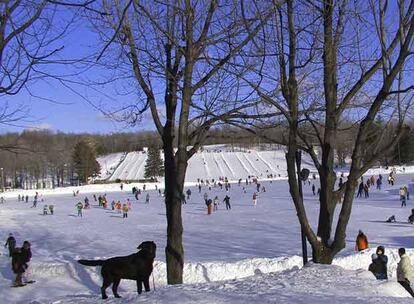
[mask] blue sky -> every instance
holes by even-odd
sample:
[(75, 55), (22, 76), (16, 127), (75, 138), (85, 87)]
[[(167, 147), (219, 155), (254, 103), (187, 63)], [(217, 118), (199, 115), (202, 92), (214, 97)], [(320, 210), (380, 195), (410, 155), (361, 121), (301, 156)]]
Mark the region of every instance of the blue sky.
[[(45, 129), (74, 133), (80, 133), (84, 132), (106, 134), (114, 132), (125, 132), (153, 129), (153, 125), (151, 119), (145, 119), (140, 125), (132, 127), (122, 123), (118, 123), (106, 117), (98, 110), (56, 80), (48, 79), (29, 83), (28, 88), (30, 92), (23, 90), (18, 95), (1, 97), (1, 105), (3, 106), (7, 103), (11, 109), (21, 109), (28, 113), (28, 117), (11, 124), (0, 124), (0, 133), (13, 132), (20, 132), (26, 129)], [(69, 30), (64, 38), (57, 42), (55, 47), (65, 46), (59, 54), (59, 58), (78, 58), (97, 50), (97, 39), (90, 29), (86, 21), (79, 19)], [(42, 69), (60, 75), (72, 72), (73, 68), (67, 65), (53, 65)], [(85, 87), (75, 86), (74, 89), (84, 96), (93, 96), (94, 101), (98, 102), (106, 98)], [(110, 84), (103, 89), (104, 93), (109, 95), (114, 103), (123, 98), (113, 93), (113, 89)], [(81, 75), (78, 80), (86, 77), (96, 79), (97, 71)], [(62, 10), (58, 19), (64, 23), (64, 19), (72, 14)], [(33, 95), (42, 97), (40, 98), (34, 97)]]

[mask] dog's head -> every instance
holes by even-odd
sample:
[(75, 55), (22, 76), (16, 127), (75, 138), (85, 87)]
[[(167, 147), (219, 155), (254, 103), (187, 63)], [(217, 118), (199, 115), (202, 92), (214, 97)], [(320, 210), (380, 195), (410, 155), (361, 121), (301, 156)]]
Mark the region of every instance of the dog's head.
[(156, 246), (155, 242), (151, 241), (144, 241), (136, 248), (139, 249), (142, 251), (148, 252), (148, 254), (154, 258), (155, 258), (156, 254)]

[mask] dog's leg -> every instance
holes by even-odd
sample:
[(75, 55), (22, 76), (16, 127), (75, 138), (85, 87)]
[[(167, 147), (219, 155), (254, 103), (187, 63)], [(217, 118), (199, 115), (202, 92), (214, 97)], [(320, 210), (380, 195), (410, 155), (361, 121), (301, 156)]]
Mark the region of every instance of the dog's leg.
[(109, 297), (106, 294), (106, 288), (110, 286), (111, 282), (112, 281), (110, 281), (104, 277), (102, 287), (101, 286), (102, 299), (106, 299)]
[(121, 295), (120, 297), (117, 291), (117, 289), (120, 283), (121, 279), (117, 278), (113, 280), (115, 281), (114, 282), (112, 288), (113, 293), (116, 299), (117, 298), (121, 298)]
[(146, 293), (147, 292), (151, 291), (150, 290), (149, 277), (148, 277), (143, 280), (143, 281)]
[(138, 294), (141, 294), (142, 292), (142, 281), (139, 279), (136, 280), (137, 286), (137, 290)]

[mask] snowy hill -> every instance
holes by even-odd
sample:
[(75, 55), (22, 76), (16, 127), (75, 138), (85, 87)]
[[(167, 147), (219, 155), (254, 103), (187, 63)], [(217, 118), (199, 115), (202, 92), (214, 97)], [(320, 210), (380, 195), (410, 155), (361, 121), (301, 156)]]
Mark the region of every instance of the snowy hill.
[[(211, 146), (201, 152), (196, 153), (189, 161), (186, 177), (186, 182), (195, 182), (198, 178), (203, 179), (217, 179), (221, 176), (226, 177), (230, 180), (244, 179), (248, 176), (256, 176), (260, 178), (267, 178), (271, 175), (275, 178), (286, 178), (286, 169), (285, 152), (280, 150), (274, 151), (265, 151), (249, 150), (246, 152), (236, 151), (238, 152), (225, 151), (225, 147), (215, 146)], [(125, 156), (120, 153), (112, 154), (98, 158), (98, 162), (101, 164), (102, 172), (100, 179), (106, 179), (110, 181), (114, 181), (118, 179), (125, 180), (140, 180), (144, 179), (144, 169), (147, 157), (146, 152), (128, 152)], [(313, 169), (313, 166), (308, 157), (304, 157), (303, 166)]]

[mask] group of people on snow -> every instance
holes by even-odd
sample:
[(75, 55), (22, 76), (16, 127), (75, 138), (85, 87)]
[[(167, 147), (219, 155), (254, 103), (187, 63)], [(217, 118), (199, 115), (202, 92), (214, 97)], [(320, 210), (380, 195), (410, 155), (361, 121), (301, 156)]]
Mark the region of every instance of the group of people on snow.
[[(405, 248), (399, 248), (398, 252), (400, 259), (397, 265), (397, 271), (396, 269), (397, 279), (398, 283), (403, 286), (412, 297), (414, 297), (414, 292), (411, 287), (411, 282), (413, 277), (413, 273), (411, 261), (406, 252)], [(388, 258), (385, 254), (385, 250), (384, 246), (378, 246), (375, 253), (371, 255), (371, 263), (367, 269), (379, 280), (388, 280), (388, 272), (387, 268)], [(356, 239), (355, 249), (358, 251), (362, 251), (369, 248), (368, 240), (365, 234), (361, 230), (360, 229)]]

